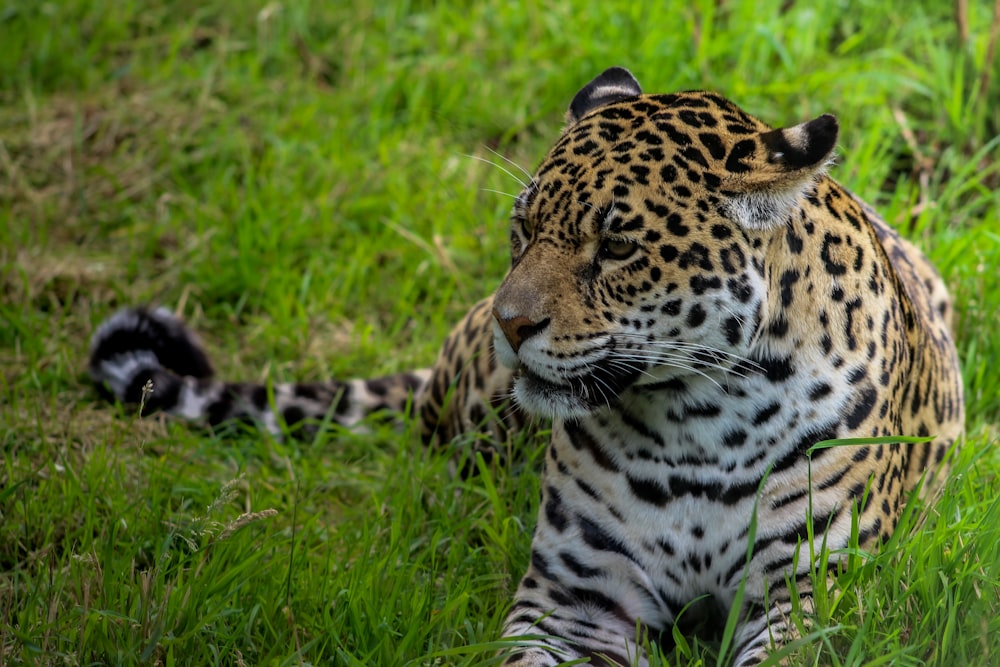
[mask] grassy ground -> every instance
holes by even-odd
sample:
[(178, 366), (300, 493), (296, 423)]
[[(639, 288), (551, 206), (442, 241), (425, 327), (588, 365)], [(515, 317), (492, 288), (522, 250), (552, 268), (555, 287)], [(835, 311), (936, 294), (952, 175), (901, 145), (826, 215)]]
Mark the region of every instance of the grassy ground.
[[(506, 214), (515, 185), (503, 172), (468, 157), (495, 150), (530, 169), (556, 135), (564, 108), (581, 84), (612, 63), (629, 66), (649, 90), (716, 88), (772, 123), (790, 124), (832, 110), (843, 124), (838, 176), (933, 256), (955, 291), (969, 411), (969, 440), (941, 503), (917, 511), (898, 541), (842, 579), (840, 593), (820, 603), (808, 649), (796, 660), (841, 665), (1000, 665), (1000, 458), (995, 451), (1000, 421), (999, 339), (1000, 81), (988, 2), (903, 1), (605, 2), (584, 11), (567, 3), (316, 2), (7, 0), (0, 13), (0, 664), (266, 664), (409, 665), (490, 663), (509, 595), (526, 564), (538, 487), (530, 464), (490, 471), (468, 484), (449, 479), (446, 456), (422, 451), (415, 437), (376, 427), (368, 436), (330, 430), (310, 442), (277, 442), (257, 433), (218, 435), (108, 407), (99, 401), (83, 375), (87, 338), (98, 321), (123, 303), (158, 302), (176, 307), (205, 337), (220, 369), (231, 378), (309, 379), (388, 372), (430, 362), (451, 321), (499, 282), (506, 265)], [(714, 664), (720, 646), (684, 638), (662, 664)]]

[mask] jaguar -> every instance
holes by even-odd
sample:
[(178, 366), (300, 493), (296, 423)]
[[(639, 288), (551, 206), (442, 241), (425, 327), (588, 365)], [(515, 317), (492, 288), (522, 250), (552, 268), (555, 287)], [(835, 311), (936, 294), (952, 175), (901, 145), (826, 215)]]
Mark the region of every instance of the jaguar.
[[(600, 74), (573, 97), (561, 135), (514, 201), (510, 232), (511, 267), (494, 294), (473, 307), (447, 338), (433, 367), (372, 379), (266, 385), (218, 381), (198, 337), (167, 309), (127, 308), (98, 326), (91, 344), (90, 374), (112, 398), (209, 424), (248, 419), (277, 434), (292, 425), (333, 421), (349, 427), (382, 410), (412, 413), (427, 443), (465, 440), (485, 452), (542, 423), (550, 428), (541, 471), (541, 495), (528, 566), (510, 605), (504, 634), (517, 639), (504, 664), (538, 667), (589, 657), (591, 664), (646, 664), (644, 637), (670, 637), (671, 627), (692, 619), (714, 624), (735, 613), (734, 665), (758, 664), (801, 633), (789, 617), (796, 604), (809, 611), (816, 570), (838, 564), (848, 544), (874, 550), (892, 534), (908, 499), (940, 485), (963, 431), (964, 403), (956, 350), (949, 330), (952, 307), (944, 283), (926, 257), (861, 200), (829, 177), (840, 126), (832, 114), (775, 130), (715, 92), (644, 94), (630, 71), (615, 67)], [(815, 447), (835, 437), (860, 439), (853, 447)]]

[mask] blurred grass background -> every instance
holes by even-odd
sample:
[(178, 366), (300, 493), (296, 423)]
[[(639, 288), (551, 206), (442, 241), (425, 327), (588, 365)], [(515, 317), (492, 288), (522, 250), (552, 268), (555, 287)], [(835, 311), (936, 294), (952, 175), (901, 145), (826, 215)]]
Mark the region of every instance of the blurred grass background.
[[(530, 465), (490, 470), (466, 485), (448, 478), (447, 455), (422, 451), (414, 436), (374, 426), (367, 436), (332, 430), (309, 442), (276, 442), (254, 432), (220, 436), (101, 404), (83, 376), (87, 340), (96, 322), (123, 304), (154, 302), (173, 306), (203, 334), (221, 372), (231, 378), (284, 380), (374, 374), (430, 363), (451, 323), (500, 281), (507, 265), (506, 216), (517, 185), (508, 175), (468, 156), (492, 158), (491, 149), (531, 170), (559, 132), (563, 112), (577, 89), (609, 65), (627, 65), (649, 91), (716, 89), (775, 126), (836, 112), (842, 126), (836, 177), (869, 201), (935, 260), (956, 294), (958, 338), (968, 394), (970, 439), (946, 496), (936, 509), (923, 508), (901, 542), (842, 582), (845, 593), (824, 609), (802, 660), (823, 664), (1000, 664), (997, 444), (1000, 401), (998, 321), (1000, 99), (997, 42), (999, 8), (985, 1), (787, 0), (632, 3), (381, 2), (373, 3), (109, 0), (5, 1), (0, 7), (0, 660), (9, 664), (486, 664), (492, 659), (507, 600), (526, 564), (537, 491)], [(692, 639), (653, 664), (702, 664), (717, 660), (715, 645)]]

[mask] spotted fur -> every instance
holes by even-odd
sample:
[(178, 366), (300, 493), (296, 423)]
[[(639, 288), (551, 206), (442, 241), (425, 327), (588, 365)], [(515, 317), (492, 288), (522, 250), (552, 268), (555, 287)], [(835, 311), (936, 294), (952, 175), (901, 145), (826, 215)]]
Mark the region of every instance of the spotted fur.
[[(511, 231), (512, 268), (494, 295), (474, 307), (448, 338), (433, 368), (378, 380), (275, 386), (272, 397), (260, 386), (214, 382), (196, 340), (166, 311), (125, 311), (97, 330), (92, 349), (91, 374), (122, 400), (134, 400), (148, 378), (160, 394), (153, 407), (211, 422), (243, 416), (273, 428), (280, 421), (329, 418), (349, 424), (375, 409), (415, 407), (426, 439), (450, 440), (487, 430), (493, 443), (525, 425), (525, 414), (552, 419), (530, 564), (514, 596), (504, 632), (524, 639), (505, 664), (538, 667), (589, 656), (592, 664), (646, 664), (636, 632), (660, 638), (678, 621), (723, 620), (743, 588), (734, 664), (755, 665), (796, 633), (788, 619), (794, 597), (808, 610), (811, 584), (808, 534), (834, 552), (848, 545), (855, 515), (860, 547), (873, 548), (890, 535), (911, 492), (932, 487), (963, 427), (963, 400), (945, 287), (928, 260), (866, 205), (826, 175), (840, 128), (829, 114), (792, 127), (774, 130), (719, 95), (702, 91), (646, 96), (628, 71), (613, 67), (582, 89), (570, 104), (566, 128), (515, 203)], [(880, 444), (808, 450), (825, 438), (931, 435), (927, 445)], [(497, 409), (512, 392), (514, 408)]]

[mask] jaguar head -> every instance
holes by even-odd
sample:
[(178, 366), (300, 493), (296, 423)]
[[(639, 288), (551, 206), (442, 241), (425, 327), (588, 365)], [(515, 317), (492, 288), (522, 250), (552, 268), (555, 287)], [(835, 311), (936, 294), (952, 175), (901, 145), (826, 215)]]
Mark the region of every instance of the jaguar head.
[(706, 91), (647, 96), (629, 71), (612, 67), (584, 87), (571, 102), (564, 131), (513, 206), (511, 233), (512, 266), (494, 297), (494, 351), (502, 364), (519, 370), (514, 399), (529, 412), (550, 417), (575, 418), (614, 404), (630, 387), (653, 391), (695, 381), (712, 381), (746, 362), (759, 338), (768, 295), (767, 256), (770, 239), (799, 212), (800, 202), (822, 175), (837, 142), (838, 124), (830, 114), (786, 129), (772, 129), (722, 97)]

